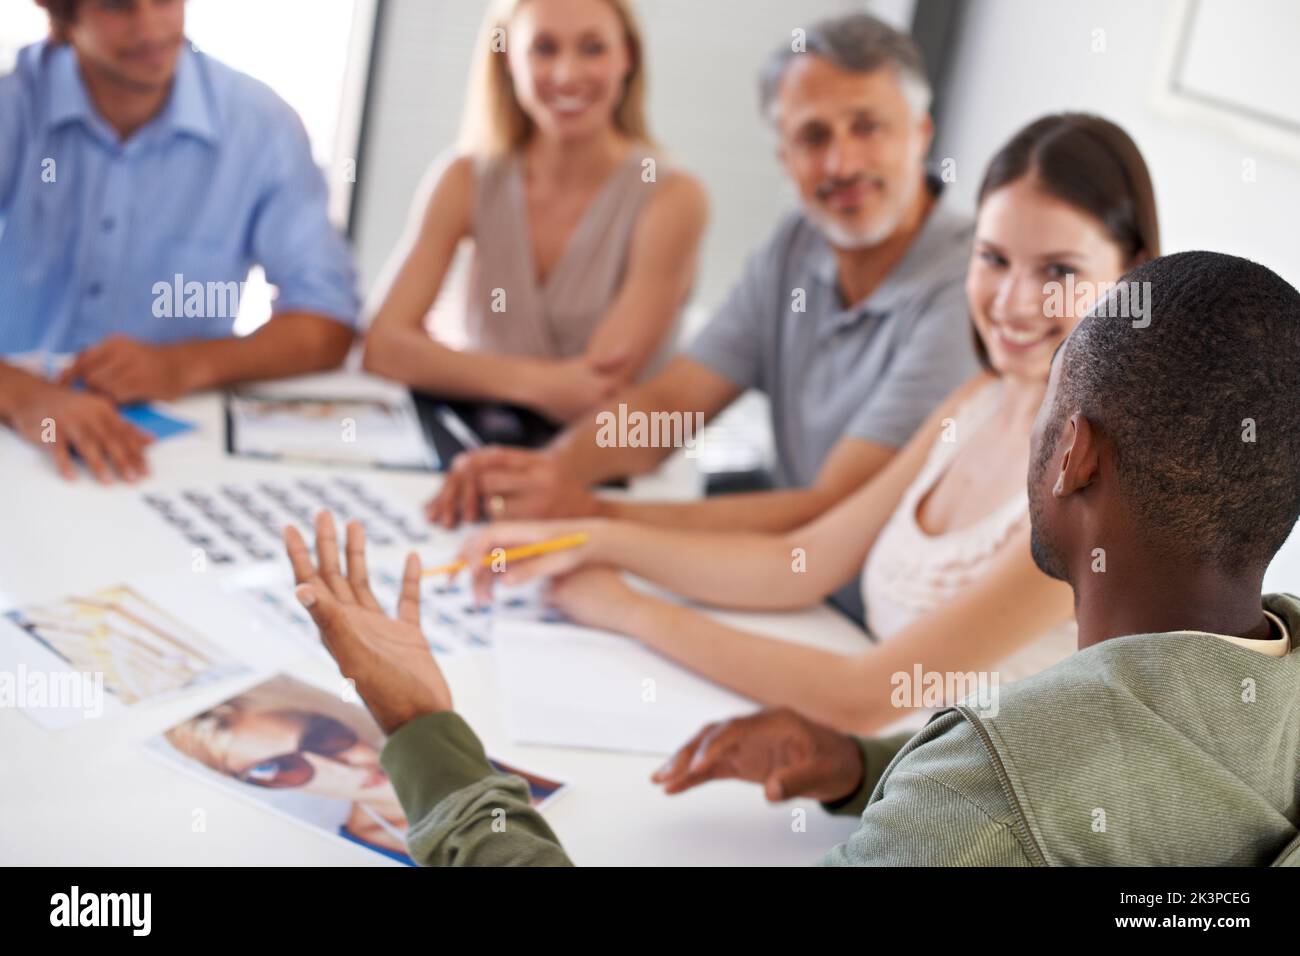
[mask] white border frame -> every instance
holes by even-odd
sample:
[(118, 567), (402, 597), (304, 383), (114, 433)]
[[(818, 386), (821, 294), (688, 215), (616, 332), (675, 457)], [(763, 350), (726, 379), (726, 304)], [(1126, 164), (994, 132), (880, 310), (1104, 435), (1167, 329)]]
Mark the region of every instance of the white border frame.
[(1292, 160), (1300, 160), (1300, 127), (1238, 105), (1181, 89), (1177, 85), (1176, 76), (1182, 57), (1186, 37), (1192, 26), (1200, 0), (1183, 0), (1182, 4), (1173, 8), (1167, 16), (1158, 54), (1151, 94), (1151, 106), (1158, 114), (1170, 119), (1192, 122), (1206, 130), (1248, 146), (1254, 146)]

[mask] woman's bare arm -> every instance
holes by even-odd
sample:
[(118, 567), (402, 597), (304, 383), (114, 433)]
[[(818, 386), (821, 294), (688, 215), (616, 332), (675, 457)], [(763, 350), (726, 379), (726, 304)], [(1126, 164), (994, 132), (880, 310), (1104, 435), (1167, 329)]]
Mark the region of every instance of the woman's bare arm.
[(430, 338), (424, 323), (437, 298), (460, 243), (471, 232), (475, 173), (471, 157), (461, 156), (433, 169), (420, 192), (425, 198), (410, 222), (398, 255), (378, 287), (385, 290), (366, 337), (364, 367), (369, 371), (403, 383), (450, 396), (532, 404), (532, 385), (538, 377), (540, 362), (528, 359), (454, 350)]
[(644, 595), (637, 597), (620, 628), (652, 648), (714, 680), (769, 706), (788, 706), (846, 732), (873, 733), (901, 718), (907, 713), (890, 704), (896, 674), (910, 675), (917, 662), (929, 673), (984, 671), (1072, 616), (1073, 600), (1069, 585), (1045, 577), (1032, 562), (1027, 527), (1005, 545), (985, 573), (955, 599), (918, 618), (902, 632), (856, 655), (845, 655), (744, 632), (721, 623), (696, 610)]
[(677, 171), (663, 180), (640, 212), (629, 247), (627, 270), (617, 294), (592, 336), (585, 353), (593, 366), (614, 368), (622, 383), (636, 380), (671, 332), (694, 283), (700, 244), (707, 224), (708, 210), (707, 192), (695, 178)]

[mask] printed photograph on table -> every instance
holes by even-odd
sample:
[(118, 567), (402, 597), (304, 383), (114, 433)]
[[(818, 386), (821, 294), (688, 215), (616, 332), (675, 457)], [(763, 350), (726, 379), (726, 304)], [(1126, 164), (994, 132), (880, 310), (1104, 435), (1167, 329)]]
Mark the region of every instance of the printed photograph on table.
[[(306, 826), (337, 837), (398, 863), (414, 866), (405, 849), (407, 822), (391, 783), (378, 758), (386, 738), (362, 706), (344, 701), (340, 696), (286, 675), (277, 675), (178, 724), (146, 743), (147, 750), (172, 765), (274, 810)], [(542, 808), (566, 789), (565, 783), (494, 760), (490, 762), (498, 772), (519, 775), (528, 785), (531, 805)]]
[(437, 468), (438, 458), (426, 443), (413, 403), (377, 398), (337, 398), (267, 395), (243, 390), (227, 397), (227, 450), (234, 455), (280, 461), (307, 461), (324, 464), (347, 464), (383, 468), (429, 471)]
[[(102, 675), (102, 690), (126, 706), (182, 692), (246, 672), (246, 667), (223, 652), (217, 645), (128, 586), (119, 586), (12, 610), (0, 616), (59, 660), (69, 675)], [(40, 723), (62, 722), (57, 709), (33, 708), (28, 711)], [(33, 663), (29, 649), (14, 645), (6, 656)]]

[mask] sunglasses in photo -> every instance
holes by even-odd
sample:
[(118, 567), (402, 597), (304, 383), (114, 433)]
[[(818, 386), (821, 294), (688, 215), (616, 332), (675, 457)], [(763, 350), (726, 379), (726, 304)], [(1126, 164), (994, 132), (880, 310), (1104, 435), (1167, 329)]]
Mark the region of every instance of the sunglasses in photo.
[(310, 754), (332, 758), (352, 748), (359, 741), (356, 732), (338, 720), (319, 714), (313, 714), (308, 716), (297, 750), (263, 760), (239, 774), (237, 779), (255, 786), (272, 789), (293, 788), (304, 786), (314, 778), (315, 768), (304, 754)]

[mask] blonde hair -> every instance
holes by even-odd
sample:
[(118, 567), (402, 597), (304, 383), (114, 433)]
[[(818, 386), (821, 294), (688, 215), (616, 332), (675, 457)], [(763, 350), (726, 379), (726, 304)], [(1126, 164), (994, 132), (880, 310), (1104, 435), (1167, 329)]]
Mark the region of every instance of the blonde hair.
[(231, 776), (227, 760), (235, 735), (234, 724), (245, 714), (284, 712), (297, 712), (332, 717), (352, 729), (360, 740), (379, 750), (384, 742), (384, 735), (365, 710), (357, 705), (344, 702), (340, 696), (286, 675), (278, 675), (166, 731), (163, 736), (178, 752), (221, 774)]
[[(508, 22), (527, 0), (496, 0), (489, 9), (480, 30), (460, 134), (460, 148), (472, 154), (485, 157), (499, 156), (519, 150), (532, 134), (534, 125), (517, 100), (504, 51), (497, 42), (504, 35)], [(613, 119), (616, 129), (633, 140), (652, 143), (645, 111), (646, 83), (643, 36), (631, 0), (604, 0), (621, 18), (631, 62), (623, 96), (614, 113)]]

